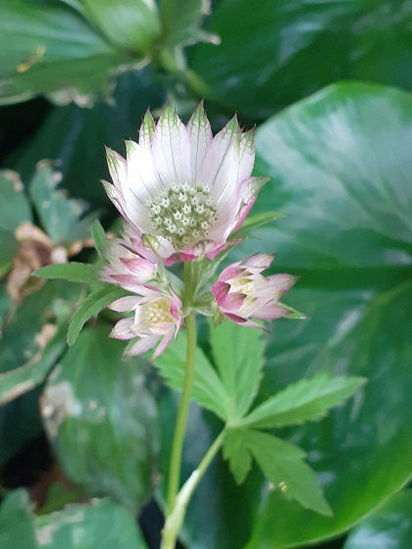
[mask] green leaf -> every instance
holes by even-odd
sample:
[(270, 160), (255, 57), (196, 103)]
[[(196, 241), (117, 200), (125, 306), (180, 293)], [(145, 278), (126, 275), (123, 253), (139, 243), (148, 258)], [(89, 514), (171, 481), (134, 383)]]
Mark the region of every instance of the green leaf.
[(248, 216), (245, 220), (241, 228), (237, 231), (231, 235), (230, 240), (247, 237), (252, 231), (276, 220), (284, 216), (282, 213), (277, 211), (266, 211), (260, 213)]
[(225, 459), (229, 461), (229, 467), (237, 483), (240, 484), (245, 480), (252, 466), (252, 456), (243, 438), (239, 434), (238, 430), (234, 429), (229, 429), (225, 435), (223, 450), (223, 455)]
[(62, 279), (70, 282), (85, 283), (93, 283), (97, 281), (97, 271), (95, 265), (76, 262), (72, 262), (64, 264), (55, 264), (40, 268), (33, 273), (33, 275), (50, 279)]
[[(410, 477), (411, 436), (409, 431), (412, 353), (410, 331), (410, 313), (412, 309), (410, 199), (412, 100), (409, 95), (393, 89), (358, 83), (348, 83), (332, 86), (282, 112), (256, 131), (257, 175), (272, 177), (255, 204), (256, 211), (279, 210), (286, 214), (271, 227), (257, 230), (260, 250), (279, 252), (273, 266), (276, 271), (302, 275), (298, 285), (288, 295), (288, 302), (309, 316), (305, 322), (275, 321), (268, 336), (265, 368), (259, 396), (260, 402), (301, 379), (326, 370), (335, 376), (360, 376), (369, 379), (363, 390), (344, 406), (333, 409), (323, 421), (289, 428), (281, 435), (291, 442), (297, 442), (308, 452), (307, 463), (318, 472), (334, 517), (323, 517), (286, 500), (278, 490), (269, 492), (252, 471), (242, 486), (237, 487), (218, 459), (198, 488), (185, 521), (185, 539), (188, 546), (202, 545), (204, 539), (215, 549), (303, 546), (340, 535), (369, 514), (403, 486)], [(188, 472), (196, 465), (194, 454), (199, 458), (215, 435), (214, 422), (198, 413), (193, 415), (183, 471)], [(256, 242), (246, 241), (231, 252), (239, 259), (256, 251)]]
[(202, 33), (200, 29), (202, 18), (206, 11), (205, 6), (207, 3), (202, 0), (161, 0), (161, 16), (163, 31), (163, 42), (165, 46), (170, 47), (192, 43), (206, 37), (206, 33)]
[(92, 239), (93, 237), (95, 247), (99, 255), (103, 258), (105, 258), (106, 248), (107, 248), (106, 237), (105, 232), (101, 224), (97, 218), (93, 223), (92, 228)]
[(114, 3), (112, 0), (100, 0), (98, 4), (92, 0), (80, 0), (82, 14), (92, 23), (97, 26), (107, 38), (108, 42), (120, 48), (134, 51), (140, 54), (147, 53), (155, 39), (160, 35), (160, 25), (157, 7), (155, 2), (150, 2), (143, 0), (119, 0)]
[(108, 339), (108, 326), (101, 326), (93, 330), (87, 329), (81, 334), (77, 343), (68, 351), (47, 383), (41, 401), (41, 407), (47, 433), (55, 449), (65, 473), (75, 482), (81, 484), (92, 496), (107, 495), (135, 512), (147, 501), (152, 491), (158, 447), (158, 431), (156, 410), (153, 399), (144, 387), (141, 366), (137, 360), (122, 361), (123, 343)]
[(0, 240), (1, 244), (0, 249), (0, 277), (3, 269), (6, 270), (19, 249), (19, 245), (15, 237), (15, 231), (23, 222), (32, 222), (32, 215), (29, 203), (23, 191), (23, 185), (17, 173), (3, 169), (0, 173)]
[(32, 507), (27, 492), (23, 489), (19, 489), (7, 494), (0, 507), (0, 547), (7, 549), (15, 548), (18, 549), (33, 549), (36, 545), (34, 528), (32, 522)]
[(77, 98), (80, 102), (83, 94), (89, 94), (107, 87), (108, 80), (115, 68), (125, 59), (125, 55), (117, 51), (102, 37), (100, 33), (69, 7), (57, 2), (47, 2), (41, 1), (34, 3), (23, 0), (16, 0), (12, 2), (1, 0), (0, 7), (2, 16), (0, 22), (0, 50), (2, 54), (0, 62), (0, 103), (12, 103), (26, 100), (40, 93), (63, 91), (61, 99)]
[[(80, 287), (61, 281), (50, 281), (34, 293), (26, 298), (22, 304), (17, 307), (10, 307), (2, 327), (2, 336), (0, 340), (0, 374), (4, 380), (6, 396), (10, 388), (12, 395), (15, 376), (24, 378), (26, 374), (30, 377), (33, 372), (35, 377), (48, 369), (47, 363), (52, 367), (54, 353), (58, 354), (59, 343), (57, 339), (55, 348), (51, 341), (44, 359), (40, 358), (41, 363), (37, 366), (36, 362), (45, 350), (44, 343), (48, 336), (50, 325), (61, 325), (65, 323), (70, 315), (80, 294)], [(41, 432), (41, 422), (38, 410), (38, 395), (35, 391), (31, 391), (0, 407), (0, 463), (7, 461), (27, 443)], [(33, 381), (26, 381), (29, 388)], [(20, 386), (17, 392), (22, 391), (24, 387)], [(27, 364), (33, 364), (33, 370)], [(9, 425), (14, 425), (12, 430)], [(22, 365), (26, 365), (21, 371)]]
[[(226, 408), (225, 404), (228, 398), (222, 383), (213, 367), (199, 347), (196, 351), (193, 390), (192, 398), (202, 406), (212, 411), (225, 421), (226, 415)], [(167, 385), (173, 389), (178, 391), (182, 390), (185, 371), (186, 347), (186, 334), (182, 332), (178, 336), (177, 340), (173, 341), (165, 351), (155, 360), (154, 364)]]
[(95, 501), (90, 505), (69, 505), (64, 510), (41, 516), (34, 517), (34, 522), (38, 547), (43, 547), (47, 549), (82, 549), (98, 547), (102, 549), (144, 549), (148, 549), (144, 539), (136, 524), (134, 517), (125, 509), (109, 501)]
[(412, 489), (406, 489), (391, 497), (386, 503), (371, 515), (362, 521), (351, 531), (343, 546), (343, 549), (363, 549), (367, 548), (386, 549), (410, 549), (412, 538)]
[(53, 366), (66, 348), (66, 325), (58, 330), (56, 334), (46, 345), (44, 349), (40, 350), (31, 359), (28, 363), (9, 371), (0, 374), (0, 405), (3, 405), (12, 400), (31, 390), (42, 383), (49, 371)]
[(240, 430), (239, 434), (252, 453), (259, 466), (270, 481), (290, 498), (296, 500), (304, 507), (324, 515), (331, 516), (332, 512), (321, 491), (317, 478), (313, 471), (303, 460), (305, 453), (298, 447), (288, 442), (266, 433), (250, 430)]
[(38, 164), (36, 172), (30, 184), (29, 191), (41, 223), (48, 235), (55, 244), (69, 244), (76, 241), (85, 239), (90, 236), (91, 222), (91, 217), (83, 217), (87, 207), (82, 201), (67, 198), (61, 189), (56, 190), (56, 186), (60, 180), (59, 174), (52, 169), (51, 165), (44, 161)]
[(111, 205), (99, 181), (107, 172), (107, 165), (103, 143), (115, 150), (122, 151), (124, 137), (135, 135), (137, 125), (142, 118), (149, 104), (155, 109), (161, 106), (165, 99), (165, 91), (162, 83), (158, 81), (154, 85), (151, 68), (147, 68), (141, 71), (123, 74), (117, 80), (112, 102), (102, 101), (97, 102), (94, 108), (86, 109), (72, 105), (52, 109), (40, 127), (28, 141), (13, 154), (13, 158), (8, 158), (5, 162), (16, 169), (24, 180), (28, 180), (32, 177), (33, 167), (41, 158), (49, 158), (57, 161), (62, 174), (65, 188), (69, 194), (84, 199), (95, 209), (103, 207), (114, 215), (116, 211)]
[(96, 318), (100, 311), (112, 302), (126, 294), (125, 290), (119, 287), (111, 285), (103, 285), (88, 295), (82, 302), (78, 308), (74, 313), (70, 322), (67, 335), (67, 341), (70, 347), (75, 343), (85, 323), (91, 318)]
[(324, 417), (330, 408), (338, 405), (351, 396), (364, 384), (365, 379), (357, 377), (331, 377), (326, 373), (320, 373), (308, 379), (303, 379), (287, 387), (255, 408), (241, 423), (249, 427), (265, 429), (298, 424), (308, 421), (318, 420)]
[(211, 99), (218, 100), (232, 111), (237, 111), (247, 116), (253, 121), (266, 119), (272, 114), (329, 84), (341, 79), (361, 79), (399, 86), (410, 89), (412, 85), (411, 72), (407, 69), (410, 56), (409, 39), (409, 14), (406, 0), (382, 0), (370, 2), (348, 2), (344, 0), (321, 2), (298, 0), (281, 1), (261, 0), (251, 9), (250, 0), (221, 0), (216, 7), (208, 20), (206, 30), (220, 37), (221, 45), (197, 44), (191, 52), (190, 65)]
[(229, 422), (242, 418), (248, 411), (258, 390), (262, 375), (264, 346), (261, 331), (242, 327), (233, 322), (226, 321), (219, 326), (210, 330), (210, 341), (216, 365), (228, 398), (226, 405), (226, 417)]

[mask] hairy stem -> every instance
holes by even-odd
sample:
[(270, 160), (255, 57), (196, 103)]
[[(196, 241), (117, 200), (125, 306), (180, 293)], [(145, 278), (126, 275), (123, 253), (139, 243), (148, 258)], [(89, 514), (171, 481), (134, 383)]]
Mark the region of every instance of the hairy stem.
[[(186, 318), (187, 336), (186, 364), (183, 388), (178, 410), (170, 460), (169, 471), (169, 481), (167, 499), (167, 511), (168, 515), (172, 512), (175, 504), (176, 495), (179, 489), (183, 446), (187, 422), (192, 391), (195, 362), (196, 342), (196, 318), (195, 314), (192, 310)], [(189, 261), (185, 265), (185, 274), (184, 278), (185, 284), (185, 294), (190, 296), (192, 291), (191, 271)]]
[(183, 522), (187, 507), (195, 490), (211, 462), (221, 447), (225, 436), (224, 429), (215, 440), (208, 450), (198, 467), (190, 476), (184, 484), (177, 496), (175, 501), (175, 505), (172, 512), (168, 514), (163, 531), (161, 549), (174, 549), (178, 535)]

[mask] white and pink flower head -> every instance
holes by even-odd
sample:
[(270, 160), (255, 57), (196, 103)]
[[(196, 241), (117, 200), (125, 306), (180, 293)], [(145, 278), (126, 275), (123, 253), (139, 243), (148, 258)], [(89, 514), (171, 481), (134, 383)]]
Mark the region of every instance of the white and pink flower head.
[(181, 309), (182, 303), (178, 296), (171, 290), (168, 292), (151, 285), (143, 285), (135, 291), (138, 295), (124, 297), (117, 300), (109, 306), (112, 310), (124, 313), (133, 311), (133, 316), (119, 320), (114, 327), (110, 335), (111, 337), (122, 340), (128, 340), (138, 338), (136, 342), (131, 345), (126, 353), (126, 356), (133, 356), (141, 354), (151, 349), (159, 343), (153, 355), (153, 359), (157, 358), (177, 335), (183, 320)]
[(157, 124), (148, 110), (145, 116), (139, 134), (139, 142), (126, 141), (126, 159), (107, 148), (108, 164), (113, 183), (103, 182), (107, 193), (124, 218), (134, 228), (136, 239), (141, 238), (141, 245), (151, 249), (167, 265), (177, 260), (191, 260), (203, 255), (212, 259), (226, 246), (229, 235), (240, 227), (253, 204), (259, 191), (266, 179), (251, 177), (255, 156), (253, 131), (242, 132), (235, 117), (214, 138), (202, 102), (194, 112), (187, 125), (183, 124), (171, 105), (166, 106)]
[(129, 291), (134, 292), (140, 289), (142, 284), (152, 280), (156, 275), (157, 269), (157, 265), (137, 252), (132, 238), (125, 234), (123, 238), (116, 238), (109, 246), (105, 255), (106, 263), (100, 272), (100, 280), (120, 286)]
[(250, 319), (261, 320), (271, 320), (283, 317), (294, 316), (293, 309), (279, 302), (280, 297), (295, 284), (297, 278), (288, 274), (276, 274), (265, 277), (260, 273), (269, 267), (275, 256), (268, 254), (257, 254), (232, 264), (223, 270), (217, 281), (212, 287), (212, 292), (215, 298), (219, 311), (233, 321), (244, 326), (257, 327), (261, 329), (262, 325)]

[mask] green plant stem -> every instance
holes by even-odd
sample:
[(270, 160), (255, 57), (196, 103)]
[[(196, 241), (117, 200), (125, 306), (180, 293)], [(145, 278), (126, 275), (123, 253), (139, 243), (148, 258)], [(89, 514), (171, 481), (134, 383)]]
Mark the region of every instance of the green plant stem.
[[(173, 510), (177, 493), (179, 489), (181, 464), (184, 439), (185, 435), (191, 397), (193, 384), (196, 346), (196, 315), (192, 310), (186, 318), (187, 338), (186, 362), (184, 382), (182, 393), (179, 405), (172, 447), (169, 470), (169, 481), (167, 499), (167, 510), (168, 516)], [(191, 285), (191, 272), (187, 262), (185, 265), (185, 290), (189, 295), (192, 290)]]
[(187, 507), (195, 490), (210, 464), (224, 442), (225, 430), (223, 430), (215, 440), (206, 453), (196, 470), (195, 469), (182, 487), (176, 498), (173, 510), (168, 516), (166, 520), (162, 535), (162, 540), (161, 549), (175, 549), (176, 540), (184, 519)]

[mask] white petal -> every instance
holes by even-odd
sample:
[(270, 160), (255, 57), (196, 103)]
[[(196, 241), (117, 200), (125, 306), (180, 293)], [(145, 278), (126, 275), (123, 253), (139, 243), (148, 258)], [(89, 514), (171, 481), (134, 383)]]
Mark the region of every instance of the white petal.
[(192, 181), (196, 183), (205, 158), (208, 147), (212, 141), (213, 136), (210, 124), (203, 107), (203, 102), (201, 102), (190, 118), (187, 127), (189, 132)]
[(146, 111), (142, 124), (139, 131), (139, 145), (148, 150), (151, 150), (152, 141), (156, 125), (150, 110)]
[(129, 356), (135, 356), (143, 353), (151, 349), (156, 343), (160, 336), (154, 335), (156, 336), (146, 336), (139, 339), (128, 351), (126, 355)]
[(167, 105), (164, 110), (157, 124), (152, 143), (152, 151), (154, 164), (164, 188), (166, 188), (175, 183), (179, 184), (190, 183), (191, 179), (190, 160), (190, 146), (189, 135), (187, 129), (180, 119), (171, 105)]
[(240, 136), (240, 131), (236, 118), (233, 118), (215, 137), (208, 148), (200, 174), (200, 183), (209, 188), (217, 199), (223, 191), (222, 182), (234, 174), (235, 180), (237, 176), (238, 144)]

